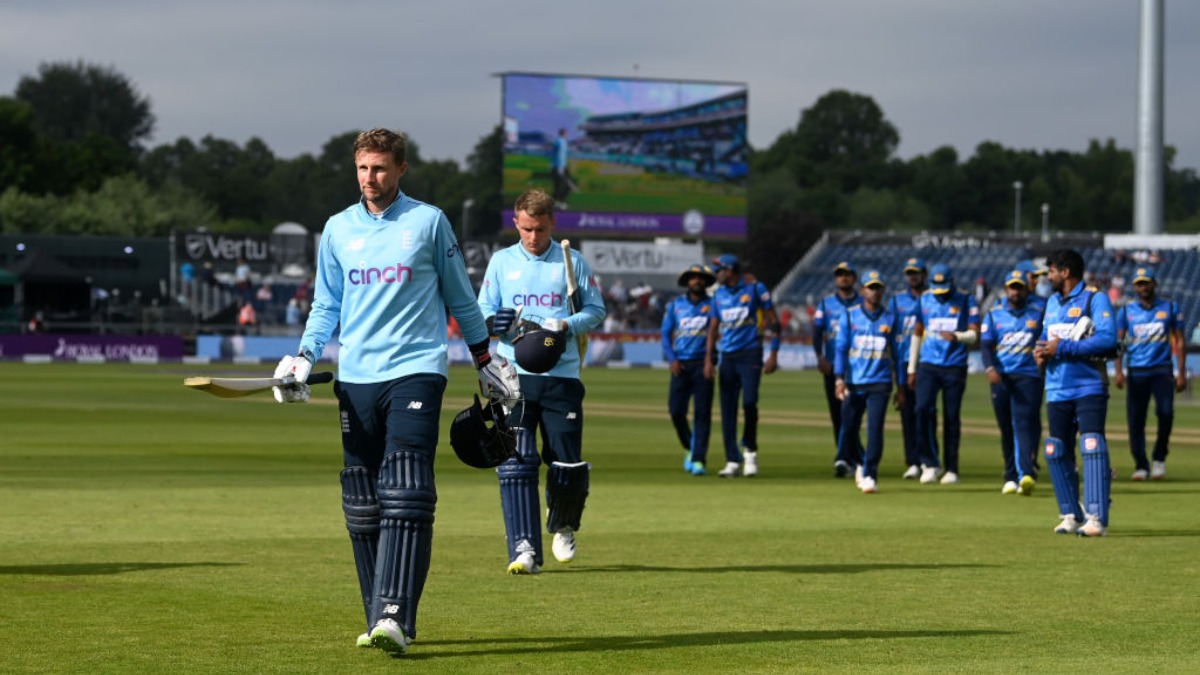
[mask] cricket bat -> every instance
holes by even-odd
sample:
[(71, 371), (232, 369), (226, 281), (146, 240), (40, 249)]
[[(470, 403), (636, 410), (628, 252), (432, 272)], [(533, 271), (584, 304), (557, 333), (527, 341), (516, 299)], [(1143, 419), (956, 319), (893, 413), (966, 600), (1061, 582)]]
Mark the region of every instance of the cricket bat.
[[(566, 280), (568, 309), (570, 314), (574, 314), (582, 305), (581, 294), (576, 280), (574, 266), (571, 254), (570, 240), (563, 239), (561, 243), (564, 256), (564, 268)], [(580, 367), (585, 364), (588, 339), (586, 333), (577, 334), (576, 338), (580, 359)]]
[[(184, 381), (184, 386), (222, 398), (237, 398), (268, 390), (275, 386), (282, 386), (294, 383), (294, 378), (248, 377), (200, 377), (188, 377)], [(331, 372), (317, 372), (310, 375), (306, 380), (306, 384), (319, 384), (333, 381), (335, 375)]]

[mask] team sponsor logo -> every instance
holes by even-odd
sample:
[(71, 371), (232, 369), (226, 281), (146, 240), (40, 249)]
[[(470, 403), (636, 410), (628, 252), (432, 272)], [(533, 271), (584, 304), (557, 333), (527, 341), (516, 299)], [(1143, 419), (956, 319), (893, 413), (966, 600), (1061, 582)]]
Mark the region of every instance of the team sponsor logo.
[(1132, 326), (1132, 330), (1133, 334), (1136, 339), (1141, 339), (1161, 337), (1165, 336), (1166, 332), (1165, 325), (1155, 322), (1154, 323), (1136, 324)]
[(937, 317), (929, 319), (929, 330), (937, 332), (950, 331), (954, 331), (958, 330), (958, 319), (955, 317)]
[(887, 342), (886, 338), (881, 336), (863, 335), (855, 335), (854, 342), (855, 349), (861, 352), (881, 352), (886, 348)]
[(708, 318), (703, 316), (693, 316), (679, 319), (680, 330), (690, 332), (698, 332), (707, 326), (708, 322)]
[(515, 307), (520, 306), (552, 307), (562, 307), (564, 303), (563, 295), (556, 292), (545, 293), (515, 294), (512, 298), (511, 305)]
[(1073, 323), (1055, 323), (1047, 326), (1046, 331), (1049, 338), (1056, 338), (1062, 340), (1069, 339), (1073, 329), (1074, 325)]
[(413, 272), (412, 268), (399, 263), (381, 268), (367, 268), (364, 263), (360, 263), (361, 267), (349, 271), (347, 277), (350, 285), (370, 285), (380, 283), (394, 283), (411, 282), (413, 278)]
[(748, 307), (741, 306), (743, 307), (734, 307), (725, 309), (721, 309), (720, 313), (722, 322), (729, 323), (737, 323), (746, 319), (748, 315), (749, 311)]

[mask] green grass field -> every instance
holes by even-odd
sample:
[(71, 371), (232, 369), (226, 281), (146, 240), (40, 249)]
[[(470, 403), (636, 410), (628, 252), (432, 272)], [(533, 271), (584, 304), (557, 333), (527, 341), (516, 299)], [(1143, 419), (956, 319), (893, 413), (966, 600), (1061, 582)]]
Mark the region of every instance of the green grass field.
[[(340, 504), (340, 446), (336, 411), (326, 386), (310, 405), (277, 406), (269, 396), (222, 401), (179, 386), (196, 367), (3, 363), (0, 377), (0, 672), (177, 673), (469, 673), (1118, 672), (1200, 672), (1197, 597), (1200, 582), (1200, 406), (1180, 400), (1167, 481), (1133, 485), (1123, 428), (1123, 393), (1117, 391), (1109, 411), (1114, 464), (1118, 471), (1109, 537), (1090, 540), (1051, 534), (1057, 512), (1048, 480), (1032, 498), (1000, 495), (1000, 458), (983, 379), (972, 378), (965, 407), (962, 484), (923, 486), (900, 480), (902, 456), (893, 415), (878, 495), (860, 495), (850, 481), (831, 478), (832, 447), (817, 374), (782, 372), (764, 379), (759, 478), (730, 481), (686, 476), (665, 410), (665, 371), (589, 370), (585, 455), (594, 465), (578, 560), (568, 566), (550, 562), (538, 577), (508, 577), (495, 476), (460, 465), (444, 442), (437, 460), (439, 497), (433, 564), (422, 605), (418, 640), (401, 660), (353, 645), (364, 624)], [(453, 372), (446, 411), (465, 408), (474, 373)]]

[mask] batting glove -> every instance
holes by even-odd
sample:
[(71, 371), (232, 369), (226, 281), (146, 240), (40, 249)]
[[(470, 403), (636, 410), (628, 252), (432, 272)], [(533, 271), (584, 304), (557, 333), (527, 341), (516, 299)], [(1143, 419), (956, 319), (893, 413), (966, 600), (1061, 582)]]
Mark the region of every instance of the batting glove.
[(273, 378), (292, 378), (294, 383), (286, 385), (272, 387), (273, 395), (278, 403), (306, 403), (310, 397), (310, 387), (305, 383), (311, 371), (313, 363), (304, 356), (285, 356), (280, 361), (273, 374)]
[(502, 308), (497, 311), (492, 320), (492, 333), (498, 336), (506, 336), (511, 332), (517, 323), (517, 319), (520, 314), (520, 309), (514, 308)]
[(494, 356), (479, 368), (478, 372), (481, 390), (491, 401), (500, 401), (503, 406), (510, 409), (518, 402), (521, 396), (519, 379), (516, 370), (507, 360), (499, 356)]

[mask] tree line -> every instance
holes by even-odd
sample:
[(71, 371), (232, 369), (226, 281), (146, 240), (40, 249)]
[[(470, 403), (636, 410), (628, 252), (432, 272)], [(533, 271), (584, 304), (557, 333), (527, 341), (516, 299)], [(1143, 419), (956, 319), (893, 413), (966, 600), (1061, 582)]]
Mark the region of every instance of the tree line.
[[(147, 147), (156, 123), (149, 98), (116, 69), (78, 61), (41, 64), (37, 73), (21, 77), (13, 94), (0, 99), (0, 233), (162, 236), (174, 229), (205, 227), (214, 231), (263, 232), (282, 221), (295, 221), (317, 232), (328, 217), (359, 197), (350, 150), (357, 129), (330, 137), (319, 153), (281, 159), (258, 137), (241, 144), (210, 135)], [(1012, 231), (1016, 180), (1022, 183), (1021, 220), (1029, 230), (1040, 228), (1042, 203), (1049, 204), (1055, 231), (1123, 232), (1132, 229), (1134, 155), (1111, 140), (1092, 140), (1084, 152), (1016, 150), (985, 140), (965, 160), (949, 145), (906, 160), (894, 156), (901, 135), (871, 96), (835, 89), (801, 112), (796, 127), (781, 134), (768, 148), (751, 150), (749, 194), (750, 235), (741, 250), (768, 283), (777, 280), (826, 229), (919, 231), (923, 230)], [(491, 239), (499, 233), (502, 131), (499, 125), (480, 138), (465, 163), (425, 158), (412, 138), (408, 173), (401, 184), (406, 193), (439, 206), (459, 225), (464, 201), (471, 199), (470, 236)], [(1200, 181), (1194, 168), (1174, 168), (1174, 150), (1166, 149), (1165, 213), (1168, 232), (1200, 232)]]

